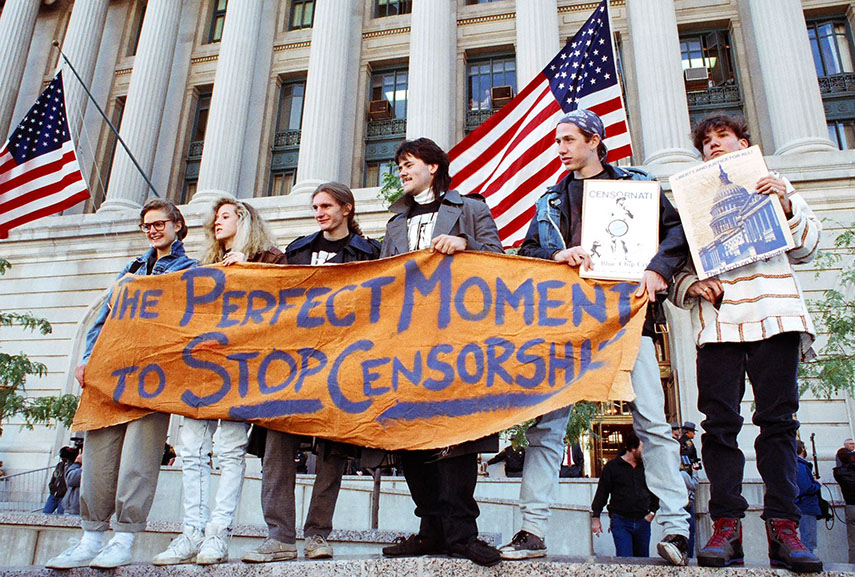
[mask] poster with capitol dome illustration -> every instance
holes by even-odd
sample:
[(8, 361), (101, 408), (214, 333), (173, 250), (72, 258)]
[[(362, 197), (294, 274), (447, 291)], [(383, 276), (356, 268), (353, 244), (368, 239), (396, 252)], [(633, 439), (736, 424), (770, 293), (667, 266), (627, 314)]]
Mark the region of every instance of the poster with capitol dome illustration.
[(776, 195), (757, 194), (756, 189), (757, 180), (769, 174), (759, 146), (752, 146), (713, 159), (703, 164), (673, 175), (669, 180), (689, 245), (693, 262), (700, 280), (788, 251), (794, 244), (784, 212)]
[(589, 270), (582, 267), (579, 274), (583, 278), (640, 281), (646, 268), (658, 249), (658, 239), (660, 185), (655, 181), (592, 179), (585, 179), (583, 187), (581, 245), (591, 257), (593, 267)]

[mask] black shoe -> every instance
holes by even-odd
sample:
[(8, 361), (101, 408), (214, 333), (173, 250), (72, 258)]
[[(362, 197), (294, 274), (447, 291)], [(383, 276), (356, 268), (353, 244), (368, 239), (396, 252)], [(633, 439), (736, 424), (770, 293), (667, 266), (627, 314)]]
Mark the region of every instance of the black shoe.
[(688, 546), (687, 539), (681, 535), (675, 534), (664, 537), (662, 541), (657, 544), (657, 550), (660, 556), (671, 564), (677, 566), (686, 566), (688, 559)]
[(394, 540), (393, 544), (382, 549), (383, 555), (392, 557), (403, 556), (419, 556), (443, 553), (442, 549), (435, 540), (423, 537), (417, 534), (413, 534), (408, 537), (399, 536)]
[(478, 565), (490, 567), (496, 565), (501, 562), (501, 557), (499, 551), (493, 546), (474, 536), (465, 544), (451, 545), (450, 552), (453, 557), (463, 557), (469, 559)]

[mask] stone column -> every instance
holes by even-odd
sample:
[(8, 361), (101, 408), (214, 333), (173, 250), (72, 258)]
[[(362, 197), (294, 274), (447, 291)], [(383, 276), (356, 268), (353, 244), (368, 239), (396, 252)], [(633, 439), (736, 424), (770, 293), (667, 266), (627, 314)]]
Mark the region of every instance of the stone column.
[[(134, 62), (120, 133), (147, 176), (151, 177), (173, 60), (182, 3), (171, 0), (149, 0)], [(106, 201), (101, 205), (99, 212), (138, 210), (145, 202), (149, 194), (149, 187), (122, 147), (117, 146), (111, 172)], [(167, 191), (163, 190), (158, 193), (165, 197)]]
[(237, 196), (240, 172), (241, 151), (247, 144), (244, 140), (250, 102), (254, 64), (260, 31), (263, 2), (256, 0), (231, 0), (227, 8), (206, 132), (197, 190), (191, 203), (209, 202), (215, 197), (223, 195)]
[[(627, 8), (640, 115), (633, 121), (641, 124), (641, 129), (634, 132), (642, 135), (642, 156), (644, 165), (657, 165), (688, 162), (698, 159), (689, 139), (690, 123), (681, 60), (678, 31), (673, 0), (627, 0)], [(639, 151), (637, 141), (634, 148)]]
[(555, 57), (562, 45), (559, 35), (559, 29), (557, 0), (519, 0), (516, 5), (516, 34), (517, 90), (523, 88)]
[(407, 101), (407, 139), (426, 137), (432, 139), (446, 151), (454, 144), (456, 91), (454, 78), (457, 53), (456, 0), (413, 0), (410, 37)]
[(0, 52), (3, 56), (0, 60), (0, 132), (4, 137), (8, 135), (13, 112), (17, 101), (18, 90), (22, 79), (39, 9), (40, 0), (7, 0), (0, 16)]
[(348, 184), (351, 178), (352, 152), (354, 141), (356, 108), (367, 104), (353, 101), (359, 79), (359, 57), (361, 45), (362, 0), (324, 0), (316, 2), (312, 33), (312, 40), (301, 130), (301, 140), (298, 162), (297, 181), (291, 194), (310, 192), (321, 182), (333, 180)]
[(776, 154), (789, 154), (837, 150), (828, 138), (828, 131), (804, 16), (800, 0), (752, 0), (745, 5), (749, 13), (750, 30), (754, 38), (758, 62), (756, 71), (764, 98)]
[[(62, 47), (63, 51), (88, 88), (91, 85), (96, 65), (108, 9), (109, 0), (77, 0), (74, 4)], [(83, 120), (88, 100), (83, 88), (60, 57), (65, 88), (67, 112), (71, 131), (74, 138), (78, 136)]]

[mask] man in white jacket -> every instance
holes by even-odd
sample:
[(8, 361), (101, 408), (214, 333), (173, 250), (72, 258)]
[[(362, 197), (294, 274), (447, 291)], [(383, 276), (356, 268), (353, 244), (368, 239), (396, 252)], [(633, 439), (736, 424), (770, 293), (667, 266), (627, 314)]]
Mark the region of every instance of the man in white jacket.
[[(814, 328), (792, 265), (812, 261), (819, 244), (821, 225), (804, 200), (785, 178), (773, 173), (758, 180), (756, 193), (778, 197), (796, 245), (788, 252), (726, 272), (709, 279), (699, 280), (690, 264), (675, 277), (671, 292), (676, 305), (691, 311), (697, 354), (698, 407), (703, 413), (702, 460), (711, 484), (710, 514), (714, 522), (714, 534), (697, 556), (701, 566), (726, 566), (743, 562), (741, 521), (748, 506), (741, 493), (745, 457), (736, 443), (743, 421), (739, 410), (747, 374), (753, 388), (756, 408), (752, 421), (761, 428), (755, 444), (758, 469), (766, 487), (763, 518), (766, 522), (770, 562), (800, 572), (822, 571), (822, 562), (800, 542), (797, 532), (800, 513), (794, 502), (797, 495), (795, 446), (798, 421), (793, 417), (799, 406), (797, 375), (799, 361), (813, 354)], [(744, 119), (719, 115), (703, 119), (693, 130), (694, 143), (705, 161), (749, 146), (749, 136)]]

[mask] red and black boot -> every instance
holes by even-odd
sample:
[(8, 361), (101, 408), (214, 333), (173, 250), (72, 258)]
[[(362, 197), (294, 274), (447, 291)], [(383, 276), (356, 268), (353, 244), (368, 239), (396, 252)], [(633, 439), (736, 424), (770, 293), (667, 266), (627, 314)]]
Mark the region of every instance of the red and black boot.
[(714, 521), (714, 533), (706, 545), (697, 555), (697, 559), (700, 566), (715, 567), (724, 567), (736, 564), (744, 564), (744, 555), (742, 545), (742, 532), (740, 519), (734, 518), (721, 518)]
[(767, 519), (766, 524), (770, 562), (772, 566), (782, 566), (797, 573), (808, 572), (821, 572), (823, 568), (822, 561), (811, 552), (800, 540), (797, 533), (798, 525), (796, 521), (784, 519)]

